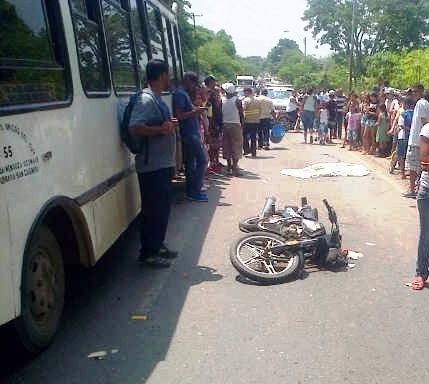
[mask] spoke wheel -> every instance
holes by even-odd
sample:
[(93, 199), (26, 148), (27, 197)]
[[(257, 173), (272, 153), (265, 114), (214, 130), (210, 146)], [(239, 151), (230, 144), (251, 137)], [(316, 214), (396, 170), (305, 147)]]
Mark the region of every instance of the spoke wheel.
[(21, 296), (21, 315), (16, 321), (17, 330), (21, 340), (25, 347), (31, 352), (37, 353), (47, 347), (51, 342), (57, 330), (64, 304), (64, 269), (61, 250), (52, 232), (46, 227), (41, 226), (34, 235), (27, 252), (24, 257), (22, 269)]
[(234, 267), (243, 275), (251, 279), (262, 282), (280, 283), (294, 276), (298, 271), (301, 265), (301, 257), (297, 251), (286, 252), (281, 255), (275, 255), (271, 252), (270, 248), (274, 246), (285, 244), (285, 239), (273, 233), (261, 232), (254, 232), (241, 237), (235, 241), (230, 250), (230, 259)]

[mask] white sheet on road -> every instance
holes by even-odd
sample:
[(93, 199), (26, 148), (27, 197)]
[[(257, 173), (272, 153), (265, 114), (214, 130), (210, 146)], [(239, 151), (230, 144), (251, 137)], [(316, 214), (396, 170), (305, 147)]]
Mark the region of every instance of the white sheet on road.
[(369, 174), (369, 172), (364, 166), (360, 164), (356, 164), (340, 162), (333, 162), (329, 163), (319, 163), (300, 169), (283, 169), (280, 174), (301, 178), (333, 177), (338, 176), (364, 176)]

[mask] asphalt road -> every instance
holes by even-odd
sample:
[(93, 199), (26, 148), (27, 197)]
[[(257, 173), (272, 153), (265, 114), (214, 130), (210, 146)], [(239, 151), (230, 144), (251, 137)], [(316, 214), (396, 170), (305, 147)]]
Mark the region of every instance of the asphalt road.
[[(414, 273), (418, 231), (416, 202), (399, 197), (404, 185), (396, 176), (389, 175), (386, 169), (386, 160), (369, 158), (331, 145), (324, 146), (303, 144), (301, 135), (289, 133), (285, 140), (255, 159), (245, 159), (241, 162), (247, 173), (241, 178), (213, 177), (209, 204), (180, 202), (174, 206), (169, 228), (168, 244), (181, 253), (170, 270), (155, 271), (139, 267), (135, 260), (139, 240), (134, 226), (130, 228), (92, 271), (74, 273), (75, 286), (69, 294), (62, 327), (53, 345), (45, 352), (35, 358), (27, 357), (19, 348), (11, 327), (0, 328), (1, 383), (88, 384), (147, 383), (151, 384), (300, 383), (388, 383), (429, 382), (427, 320), (429, 316), (428, 289), (416, 293), (404, 285)], [(298, 204), (303, 195), (319, 210), (319, 216), (327, 222), (322, 200), (325, 196), (335, 206), (340, 220), (344, 247), (364, 253), (364, 257), (354, 262), (355, 267), (345, 272), (310, 270), (305, 278), (278, 285), (259, 285), (241, 278), (229, 262), (228, 253), (231, 242), (240, 234), (236, 226), (239, 219), (258, 213), (268, 195), (277, 195), (280, 204)], [(365, 164), (371, 174), (363, 177), (337, 177), (303, 180), (279, 174), (282, 168), (298, 168), (319, 162), (342, 161)], [(105, 351), (102, 359), (88, 358), (89, 353)]]

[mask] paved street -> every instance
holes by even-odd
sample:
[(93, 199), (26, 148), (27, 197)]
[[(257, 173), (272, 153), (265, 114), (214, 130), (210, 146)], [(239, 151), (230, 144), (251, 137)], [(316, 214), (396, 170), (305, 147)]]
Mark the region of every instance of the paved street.
[[(169, 247), (179, 250), (180, 256), (169, 270), (155, 271), (139, 267), (135, 259), (139, 239), (134, 227), (130, 228), (93, 270), (74, 274), (75, 288), (69, 294), (62, 327), (53, 345), (38, 357), (30, 359), (20, 351), (10, 327), (0, 330), (0, 350), (2, 358), (0, 383), (51, 384), (125, 384), (146, 383), (150, 384), (327, 383), (392, 383), (427, 382), (429, 375), (426, 353), (429, 339), (426, 322), (429, 317), (429, 290), (414, 292), (404, 284), (413, 276), (418, 232), (416, 201), (399, 197), (405, 186), (398, 177), (387, 174), (386, 160), (370, 158), (332, 145), (323, 146), (303, 144), (301, 134), (289, 133), (285, 140), (255, 159), (244, 159), (241, 164), (247, 171), (244, 178), (214, 177), (208, 204), (180, 202), (174, 206), (169, 229)], [(327, 225), (327, 216), (321, 200), (326, 197), (336, 208), (340, 220), (344, 247), (363, 253), (364, 257), (354, 262), (356, 266), (346, 272), (311, 270), (304, 279), (278, 285), (259, 285), (240, 278), (230, 263), (228, 253), (231, 242), (240, 234), (236, 224), (241, 218), (258, 213), (268, 195), (277, 195), (280, 204), (298, 204), (303, 195), (319, 210), (319, 216)], [(364, 164), (370, 171), (369, 176), (324, 178), (307, 180), (280, 175), (282, 168), (299, 168), (319, 162), (339, 161)], [(89, 353), (106, 351), (102, 359), (88, 358)]]

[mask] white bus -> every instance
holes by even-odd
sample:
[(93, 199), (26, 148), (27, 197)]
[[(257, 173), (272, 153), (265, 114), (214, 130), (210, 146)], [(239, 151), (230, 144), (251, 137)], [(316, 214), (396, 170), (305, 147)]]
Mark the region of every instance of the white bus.
[(170, 64), (172, 85), (181, 80), (183, 71), (176, 14), (159, 0), (0, 0), (0, 24), (2, 32), (0, 42), (0, 316), (0, 325), (14, 320), (21, 339), (28, 350), (37, 352), (47, 347), (52, 340), (59, 324), (64, 302), (64, 278), (69, 265), (93, 266), (136, 216), (140, 205), (138, 185), (134, 169), (134, 158), (120, 141), (118, 107), (144, 83), (146, 62), (153, 57), (165, 60)]

